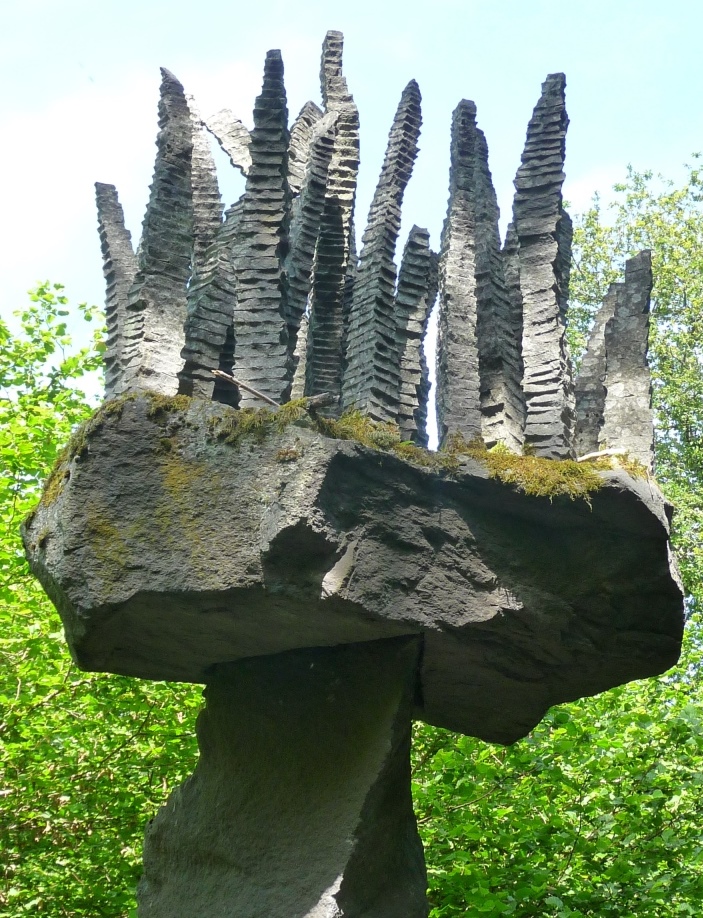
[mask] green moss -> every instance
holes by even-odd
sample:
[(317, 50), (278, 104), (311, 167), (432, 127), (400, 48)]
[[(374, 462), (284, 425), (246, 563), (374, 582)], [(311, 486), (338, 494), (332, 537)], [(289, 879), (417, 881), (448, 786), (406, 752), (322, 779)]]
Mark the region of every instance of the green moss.
[(174, 412), (186, 412), (192, 401), (191, 396), (181, 395), (169, 396), (154, 392), (144, 393), (149, 400), (150, 406), (147, 412), (147, 416), (151, 419), (155, 419), (161, 414), (166, 414)]

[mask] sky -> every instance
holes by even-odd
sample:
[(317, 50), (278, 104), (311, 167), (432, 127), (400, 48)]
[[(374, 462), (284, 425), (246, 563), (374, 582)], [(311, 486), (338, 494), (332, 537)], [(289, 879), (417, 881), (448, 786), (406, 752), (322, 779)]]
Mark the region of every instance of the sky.
[[(103, 303), (104, 291), (93, 182), (116, 184), (136, 246), (154, 163), (160, 65), (174, 72), (205, 113), (229, 106), (247, 125), (261, 82), (265, 52), (273, 47), (282, 49), (291, 119), (309, 98), (319, 103), (319, 52), (326, 29), (339, 29), (345, 34), (345, 72), (361, 117), (361, 167), (357, 205), (357, 231), (362, 230), (384, 153), (388, 130), (404, 85), (415, 77), (423, 95), (421, 150), (405, 200), (399, 255), (412, 223), (428, 227), (436, 248), (447, 202), (450, 114), (461, 98), (474, 99), (488, 143), (490, 163), (505, 225), (510, 214), (514, 180), (530, 116), (547, 73), (566, 72), (569, 117), (565, 194), (574, 213), (585, 208), (595, 190), (607, 197), (613, 183), (623, 178), (628, 164), (679, 179), (692, 153), (703, 150), (703, 64), (701, 56), (703, 5), (690, 0), (551, 0), (358, 0), (352, 3), (311, 0), (197, 0), (5, 0), (0, 13), (0, 69), (4, 91), (0, 100), (2, 199), (0, 230), (0, 313), (5, 319), (26, 302), (26, 291), (42, 279), (63, 283), (71, 302)], [(243, 191), (243, 182), (220, 155), (223, 195), (228, 205)]]

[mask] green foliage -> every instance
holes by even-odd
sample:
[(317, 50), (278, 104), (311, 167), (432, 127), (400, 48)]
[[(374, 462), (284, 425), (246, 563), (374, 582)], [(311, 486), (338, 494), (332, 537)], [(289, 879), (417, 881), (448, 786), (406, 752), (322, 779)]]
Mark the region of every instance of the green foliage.
[[(194, 717), (199, 705), (200, 688), (147, 683), (139, 680), (81, 673), (71, 662), (56, 612), (28, 571), (18, 533), (19, 522), (36, 503), (43, 481), (78, 424), (86, 420), (93, 407), (80, 384), (98, 369), (101, 329), (96, 329), (93, 347), (75, 350), (67, 326), (68, 307), (59, 287), (44, 284), (31, 294), (31, 305), (20, 314), (17, 334), (0, 321), (0, 718), (0, 917), (9, 918), (31, 915), (115, 918), (128, 915), (140, 871), (141, 841), (146, 816), (154, 812), (172, 787), (192, 771), (195, 757)], [(95, 323), (96, 311), (82, 305), (78, 312), (86, 321)]]
[(631, 170), (606, 223), (598, 200), (575, 224), (575, 266), (572, 275), (573, 312), (569, 334), (576, 356), (585, 344), (590, 322), (610, 283), (621, 279), (625, 259), (645, 247), (652, 250), (655, 280), (650, 351), (657, 422), (657, 478), (676, 507), (673, 538), (688, 595), (689, 621), (682, 661), (670, 674), (552, 709), (530, 736), (506, 750), (425, 726), (417, 726), (414, 753), (414, 794), (428, 862), (433, 918), (479, 914), (525, 918), (602, 918), (666, 918), (698, 914), (703, 896), (703, 832), (699, 815), (703, 778), (703, 688), (699, 679), (703, 624), (703, 214), (701, 207), (702, 174), (692, 168), (682, 189)]
[[(609, 282), (619, 279), (624, 258), (647, 246), (653, 250), (655, 283), (651, 353), (657, 414), (657, 476), (677, 508), (674, 536), (692, 614), (681, 664), (673, 673), (553, 709), (532, 735), (506, 749), (418, 724), (413, 757), (415, 802), (428, 861), (432, 918), (478, 914), (549, 918), (668, 918), (698, 914), (703, 897), (703, 836), (699, 815), (703, 778), (703, 689), (698, 678), (703, 637), (703, 444), (703, 222), (699, 172), (692, 168), (684, 188), (657, 184), (649, 174), (630, 173), (607, 223), (598, 203), (576, 222), (571, 343), (578, 351)], [(195, 766), (194, 722), (200, 688), (81, 673), (70, 663), (57, 615), (27, 571), (17, 532), (18, 523), (38, 498), (41, 483), (78, 424), (88, 417), (91, 406), (78, 383), (97, 367), (97, 350), (73, 351), (65, 323), (66, 305), (59, 288), (39, 287), (16, 335), (0, 322), (0, 521), (0, 802), (0, 918), (42, 915), (60, 918), (127, 918), (133, 908), (144, 821)], [(363, 418), (346, 417), (330, 435), (355, 439), (422, 465), (443, 461), (448, 472), (461, 460), (449, 450), (441, 460), (399, 439), (398, 431), (369, 429)], [(217, 436), (261, 435), (304, 417), (304, 405), (285, 406), (283, 415), (242, 414), (243, 429), (218, 429)], [(465, 444), (462, 449), (507, 462), (500, 450), (486, 454), (481, 444)]]

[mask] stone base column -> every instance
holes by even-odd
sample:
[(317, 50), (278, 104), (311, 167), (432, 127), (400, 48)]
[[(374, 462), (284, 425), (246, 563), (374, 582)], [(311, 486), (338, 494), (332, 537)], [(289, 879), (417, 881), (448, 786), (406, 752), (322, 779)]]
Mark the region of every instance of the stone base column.
[(409, 757), (412, 704), (417, 675), (419, 642), (410, 637), (329, 648), (302, 650), (220, 666), (205, 692), (207, 703), (197, 722), (201, 757), (193, 775), (176, 791), (147, 828), (139, 904), (139, 918), (380, 918), (426, 918), (426, 869), (411, 802)]

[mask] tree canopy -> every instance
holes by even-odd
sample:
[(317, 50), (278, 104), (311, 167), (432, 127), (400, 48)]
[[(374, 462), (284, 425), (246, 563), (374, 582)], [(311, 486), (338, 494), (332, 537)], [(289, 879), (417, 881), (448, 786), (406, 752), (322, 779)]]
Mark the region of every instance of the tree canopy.
[[(506, 749), (422, 725), (416, 727), (413, 764), (415, 805), (427, 855), (433, 918), (475, 913), (522, 916), (633, 916), (653, 918), (696, 914), (703, 899), (703, 835), (697, 816), (703, 776), (703, 692), (698, 681), (703, 603), (703, 249), (702, 173), (692, 167), (682, 188), (630, 171), (609, 211), (597, 200), (576, 222), (570, 337), (577, 356), (591, 319), (610, 282), (620, 277), (625, 258), (645, 247), (652, 248), (655, 277), (651, 355), (657, 423), (657, 479), (677, 508), (673, 536), (688, 594), (690, 619), (682, 663), (671, 673), (554, 709), (527, 738)], [(0, 918), (34, 915), (125, 918), (133, 914), (144, 823), (195, 765), (194, 717), (200, 705), (200, 688), (81, 673), (69, 660), (57, 614), (26, 568), (17, 525), (37, 500), (42, 482), (72, 430), (94, 407), (81, 384), (99, 365), (100, 329), (91, 348), (75, 349), (66, 322), (68, 309), (60, 287), (44, 284), (34, 291), (16, 332), (0, 321), (0, 689)], [(81, 305), (78, 315), (95, 324), (96, 311)]]

